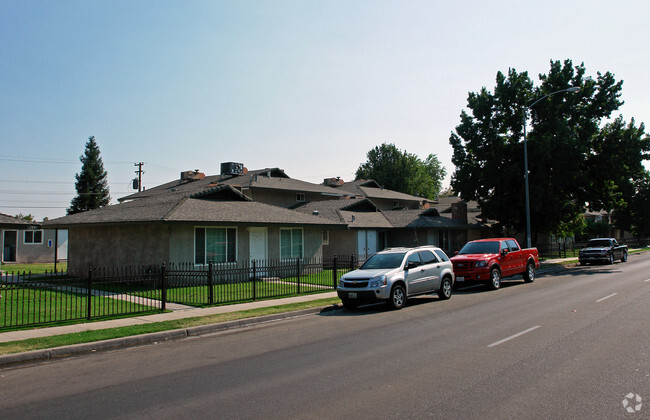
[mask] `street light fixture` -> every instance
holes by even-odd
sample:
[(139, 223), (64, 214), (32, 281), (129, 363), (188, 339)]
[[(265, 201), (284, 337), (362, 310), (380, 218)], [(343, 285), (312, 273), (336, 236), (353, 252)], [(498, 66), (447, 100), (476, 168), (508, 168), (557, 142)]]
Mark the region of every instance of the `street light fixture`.
[(538, 99), (530, 105), (526, 106), (523, 113), (523, 124), (524, 146), (524, 167), (525, 189), (526, 226), (526, 238), (527, 248), (531, 248), (531, 233), (530, 210), (529, 185), (528, 156), (527, 158), (527, 138), (526, 133), (527, 115), (527, 111), (544, 99), (554, 94), (566, 92), (577, 92), (581, 89), (578, 86), (552, 92)]

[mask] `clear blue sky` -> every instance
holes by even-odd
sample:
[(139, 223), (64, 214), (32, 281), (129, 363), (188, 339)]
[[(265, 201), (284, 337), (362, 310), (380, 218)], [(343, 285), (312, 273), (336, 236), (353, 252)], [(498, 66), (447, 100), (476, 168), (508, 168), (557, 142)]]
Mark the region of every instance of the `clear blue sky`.
[(248, 168), (281, 167), (292, 177), (313, 182), (337, 176), (350, 181), (369, 150), (385, 141), (423, 158), (435, 152), (450, 175), (454, 171), (448, 137), (458, 123), (469, 92), (493, 88), (497, 71), (528, 71), (533, 76), (548, 72), (550, 59), (584, 62), (589, 76), (610, 70), (623, 84), (624, 105), (619, 111), (627, 121), (650, 122), (650, 49), (647, 30), (650, 3), (646, 1), (478, 1), (274, 0), (262, 1), (64, 0), (50, 1), (0, 0), (0, 213), (31, 213), (39, 220), (61, 216), (75, 194), (73, 177), (82, 167), (78, 159), (89, 136), (95, 135), (108, 173), (112, 201), (129, 193), (136, 162), (145, 162), (144, 186), (151, 187), (177, 178), (181, 171), (198, 169), (207, 174), (218, 174), (221, 162), (241, 162)]

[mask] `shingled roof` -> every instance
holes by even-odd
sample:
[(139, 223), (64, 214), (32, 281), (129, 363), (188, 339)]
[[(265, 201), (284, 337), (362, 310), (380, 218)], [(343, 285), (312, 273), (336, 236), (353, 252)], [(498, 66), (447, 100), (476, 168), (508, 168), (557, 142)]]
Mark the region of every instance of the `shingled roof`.
[(330, 200), (306, 203), (299, 206), (294, 207), (295, 210), (304, 213), (317, 214), (321, 217), (346, 223), (351, 228), (391, 228), (392, 226), (379, 209), (369, 199), (343, 199), (341, 200)]
[(141, 199), (163, 194), (180, 193), (191, 196), (222, 185), (228, 185), (243, 190), (252, 188), (274, 190), (286, 190), (300, 192), (310, 192), (331, 195), (343, 196), (345, 193), (319, 184), (315, 184), (291, 178), (280, 168), (266, 168), (258, 170), (250, 171), (240, 175), (224, 175), (198, 176), (194, 179), (179, 179), (118, 199), (119, 202)]
[(15, 229), (26, 228), (30, 226), (38, 225), (38, 223), (28, 221), (11, 216), (6, 214), (0, 213), (0, 228), (11, 228)]
[(83, 225), (167, 222), (195, 222), (258, 225), (279, 224), (291, 226), (321, 226), (330, 228), (345, 227), (344, 223), (297, 212), (287, 209), (253, 201), (231, 186), (219, 186), (207, 191), (201, 191), (187, 197), (187, 191), (177, 191), (124, 202), (119, 204), (63, 217), (44, 222), (49, 227), (60, 228)]
[(389, 220), (393, 227), (400, 228), (430, 228), (463, 229), (477, 226), (449, 217), (442, 216), (434, 207), (426, 210), (398, 210), (384, 211), (383, 214)]

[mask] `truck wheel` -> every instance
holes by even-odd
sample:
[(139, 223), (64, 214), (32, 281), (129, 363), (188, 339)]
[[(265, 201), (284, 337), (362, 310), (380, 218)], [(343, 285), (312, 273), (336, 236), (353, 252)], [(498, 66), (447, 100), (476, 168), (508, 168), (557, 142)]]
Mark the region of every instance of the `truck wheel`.
[(406, 299), (406, 295), (404, 287), (399, 283), (392, 288), (388, 302), (389, 306), (393, 309), (400, 309), (404, 306)]
[(525, 283), (530, 283), (534, 282), (535, 278), (535, 265), (532, 263), (528, 263), (526, 269), (526, 270), (523, 275)]
[(614, 264), (614, 256), (612, 252), (609, 256), (609, 263), (610, 265)]
[(449, 299), (452, 295), (452, 283), (450, 278), (448, 277), (444, 277), (441, 282), (440, 288), (438, 291), (438, 295), (440, 299), (445, 300)]
[(627, 251), (624, 251), (622, 256), (621, 258), (621, 262), (626, 262), (628, 258), (628, 254)]
[(500, 271), (496, 268), (493, 268), (490, 273), (490, 281), (488, 282), (488, 286), (491, 290), (495, 290), (499, 289), (501, 281), (501, 275)]

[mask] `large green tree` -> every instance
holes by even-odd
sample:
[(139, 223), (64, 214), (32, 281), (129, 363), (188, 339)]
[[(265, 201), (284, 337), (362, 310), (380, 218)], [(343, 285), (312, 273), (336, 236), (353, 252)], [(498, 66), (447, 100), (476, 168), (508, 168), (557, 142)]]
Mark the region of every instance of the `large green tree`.
[(78, 195), (72, 199), (71, 205), (67, 210), (67, 214), (73, 214), (106, 206), (110, 201), (109, 189), (107, 181), (107, 173), (104, 169), (100, 151), (94, 136), (90, 136), (86, 144), (84, 155), (80, 156), (80, 160), (82, 163), (81, 171), (75, 175), (76, 181), (75, 187)]
[[(452, 161), (456, 167), (450, 185), (465, 199), (478, 200), (486, 217), (498, 221), (497, 227), (521, 232), (525, 230), (524, 160), (523, 142), (524, 114), (526, 112), (530, 195), (531, 224), (533, 235), (537, 232), (552, 232), (572, 224), (587, 207), (593, 210), (614, 210), (625, 205), (625, 200), (631, 198), (622, 186), (624, 179), (637, 179), (643, 158), (647, 158), (648, 145), (641, 141), (644, 127), (636, 128), (633, 121), (628, 126), (620, 118), (609, 124), (604, 124), (621, 105), (622, 81), (616, 81), (612, 73), (598, 74), (595, 79), (587, 76), (584, 65), (574, 66), (571, 60), (551, 61), (548, 74), (539, 76), (540, 84), (536, 87), (526, 72), (519, 73), (511, 68), (507, 74), (498, 71), (494, 93), (485, 89), (468, 95), (468, 111), (462, 110), (460, 123), (449, 139), (454, 150)], [(577, 93), (552, 93), (575, 87), (580, 88)], [(616, 159), (625, 155), (624, 162)]]
[(435, 154), (430, 154), (423, 162), (417, 155), (400, 150), (393, 144), (384, 143), (367, 152), (367, 161), (359, 166), (356, 172), (356, 179), (373, 179), (385, 188), (425, 198), (432, 199), (436, 198), (442, 187), (442, 181), (446, 175), (446, 171)]

